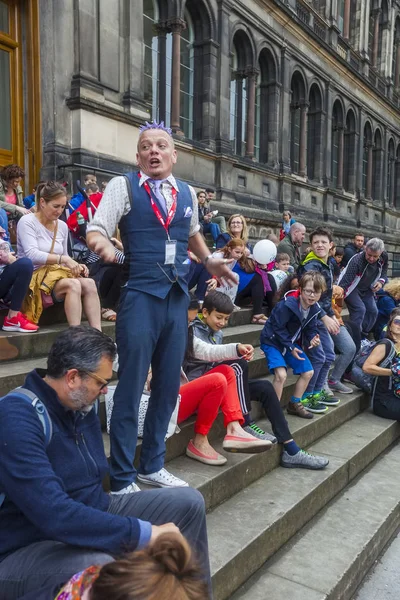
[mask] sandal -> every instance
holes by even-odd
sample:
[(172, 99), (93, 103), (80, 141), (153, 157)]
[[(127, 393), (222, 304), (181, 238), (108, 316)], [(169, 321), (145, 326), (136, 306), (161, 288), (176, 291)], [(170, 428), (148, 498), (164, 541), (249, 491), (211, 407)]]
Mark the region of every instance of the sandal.
[(111, 322), (115, 322), (117, 317), (116, 313), (114, 310), (106, 308), (102, 308), (104, 309), (101, 309), (101, 315), (102, 319)]
[(254, 324), (265, 324), (268, 319), (266, 316), (267, 315), (261, 315), (257, 316), (253, 316), (251, 323)]

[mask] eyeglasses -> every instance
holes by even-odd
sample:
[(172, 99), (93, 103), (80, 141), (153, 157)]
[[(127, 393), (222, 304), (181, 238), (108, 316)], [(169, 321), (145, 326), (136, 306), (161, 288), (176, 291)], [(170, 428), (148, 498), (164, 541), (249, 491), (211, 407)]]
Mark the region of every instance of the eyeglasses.
[(231, 225), (242, 225), (242, 221), (233, 221), (232, 220)]
[(302, 291), (305, 295), (310, 296), (316, 296), (320, 294), (320, 292), (316, 292), (315, 290), (306, 289), (302, 289)]
[(396, 325), (400, 326), (400, 318), (397, 318), (393, 319), (392, 323)]
[(108, 386), (110, 382), (111, 381), (102, 378), (96, 374), (92, 372), (84, 370), (79, 370), (80, 372), (85, 374), (95, 380), (99, 383), (101, 384), (101, 386), (100, 390), (101, 390)]

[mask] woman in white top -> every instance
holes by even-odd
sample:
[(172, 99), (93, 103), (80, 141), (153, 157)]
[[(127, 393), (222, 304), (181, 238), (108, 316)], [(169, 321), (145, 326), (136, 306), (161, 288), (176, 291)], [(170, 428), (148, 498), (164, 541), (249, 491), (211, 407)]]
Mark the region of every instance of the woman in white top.
[[(88, 278), (88, 267), (79, 264), (67, 254), (68, 234), (68, 226), (59, 219), (65, 208), (67, 201), (66, 191), (63, 185), (50, 181), (38, 186), (37, 193), (37, 212), (26, 215), (19, 220), (17, 234), (18, 258), (27, 257), (33, 262), (34, 270), (46, 265), (59, 265), (69, 268), (74, 278), (64, 278), (57, 281), (52, 292), (53, 301), (64, 301), (65, 312), (69, 326), (75, 326), (81, 324), (82, 304), (90, 325), (101, 330), (101, 315), (99, 298), (94, 280)], [(57, 225), (57, 231), (53, 251), (50, 252)]]

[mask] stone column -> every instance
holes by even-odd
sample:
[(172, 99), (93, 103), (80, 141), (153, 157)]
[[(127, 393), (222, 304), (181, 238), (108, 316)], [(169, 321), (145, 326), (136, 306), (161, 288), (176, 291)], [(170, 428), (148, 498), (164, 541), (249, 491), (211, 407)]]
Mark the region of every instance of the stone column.
[(247, 80), (247, 116), (246, 139), (246, 157), (250, 158), (254, 158), (254, 139), (255, 117), (255, 105), (256, 83), (258, 72), (256, 69), (248, 68), (245, 73)]
[(396, 167), (396, 160), (394, 156), (390, 156), (388, 160), (389, 160), (389, 170), (388, 174), (390, 178), (389, 187), (389, 193), (388, 202), (389, 206), (393, 207), (394, 205), (395, 196), (396, 190), (395, 181)]
[(395, 159), (394, 166), (394, 187), (393, 204), (395, 208), (399, 208), (400, 206), (400, 161), (399, 159)]
[(309, 104), (305, 101), (300, 107), (301, 112), (300, 115), (300, 136), (299, 159), (299, 175), (305, 177), (307, 170), (307, 117)]
[(171, 94), (171, 127), (174, 133), (180, 136), (184, 135), (180, 127), (180, 87), (181, 83), (180, 72), (181, 33), (186, 27), (186, 25), (184, 21), (180, 19), (173, 19), (168, 22), (168, 25), (172, 32), (173, 39), (172, 44), (172, 71)]
[(281, 81), (282, 89), (280, 97), (280, 117), (279, 126), (280, 134), (278, 137), (280, 169), (282, 173), (290, 173), (290, 116), (291, 92), (290, 69), (290, 61), (291, 57), (286, 47), (284, 47), (281, 52)]
[(372, 49), (372, 66), (377, 68), (379, 40), (379, 22), (381, 10), (379, 7), (378, 9), (374, 9), (373, 13), (374, 23), (374, 33)]
[(218, 0), (218, 18), (217, 16), (218, 28), (217, 39), (219, 46), (216, 74), (216, 150), (225, 154), (232, 153), (230, 141), (230, 99), (231, 67), (230, 44), (231, 37), (230, 28), (230, 16), (232, 9), (231, 3), (226, 0)]
[(373, 166), (373, 149), (374, 145), (373, 142), (368, 142), (366, 145), (368, 154), (367, 155), (367, 170), (366, 193), (366, 198), (372, 199), (372, 188)]
[(348, 40), (350, 36), (350, 14), (351, 0), (344, 0), (344, 11), (343, 32), (343, 37)]
[(394, 83), (394, 87), (396, 91), (400, 86), (400, 36), (396, 35), (395, 40), (395, 44), (396, 60), (395, 64)]
[(362, 191), (363, 171), (363, 160), (364, 138), (364, 110), (362, 106), (359, 106), (358, 122), (358, 126), (357, 128), (359, 133), (358, 137), (358, 141), (356, 149), (355, 168), (355, 190), (358, 196), (360, 197)]
[(322, 130), (322, 134), (324, 137), (325, 142), (323, 145), (323, 167), (322, 178), (325, 186), (329, 186), (331, 181), (332, 167), (331, 153), (332, 145), (332, 90), (329, 80), (326, 84), (325, 93), (325, 100), (324, 104), (325, 112), (325, 120), (324, 127)]
[(159, 111), (158, 120), (166, 122), (166, 39), (168, 30), (166, 22), (160, 22), (154, 27), (158, 37), (158, 47), (159, 51), (158, 66), (158, 105)]
[(345, 128), (343, 124), (339, 124), (337, 130), (338, 128), (338, 163), (337, 186), (338, 190), (343, 188), (343, 182), (344, 160), (344, 138)]
[(236, 144), (235, 153), (242, 156), (243, 134), (242, 128), (243, 114), (243, 80), (245, 76), (244, 71), (238, 71), (235, 73), (236, 85), (237, 98), (236, 113), (236, 119), (235, 130)]

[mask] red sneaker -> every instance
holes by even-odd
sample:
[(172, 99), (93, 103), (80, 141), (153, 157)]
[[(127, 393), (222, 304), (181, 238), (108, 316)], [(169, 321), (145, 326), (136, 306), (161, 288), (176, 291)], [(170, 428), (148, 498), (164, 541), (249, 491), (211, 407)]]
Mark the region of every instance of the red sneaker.
[(5, 317), (2, 329), (5, 331), (9, 331), (28, 332), (32, 333), (37, 331), (39, 328), (39, 326), (35, 324), (30, 322), (20, 311), (17, 315), (11, 318)]

